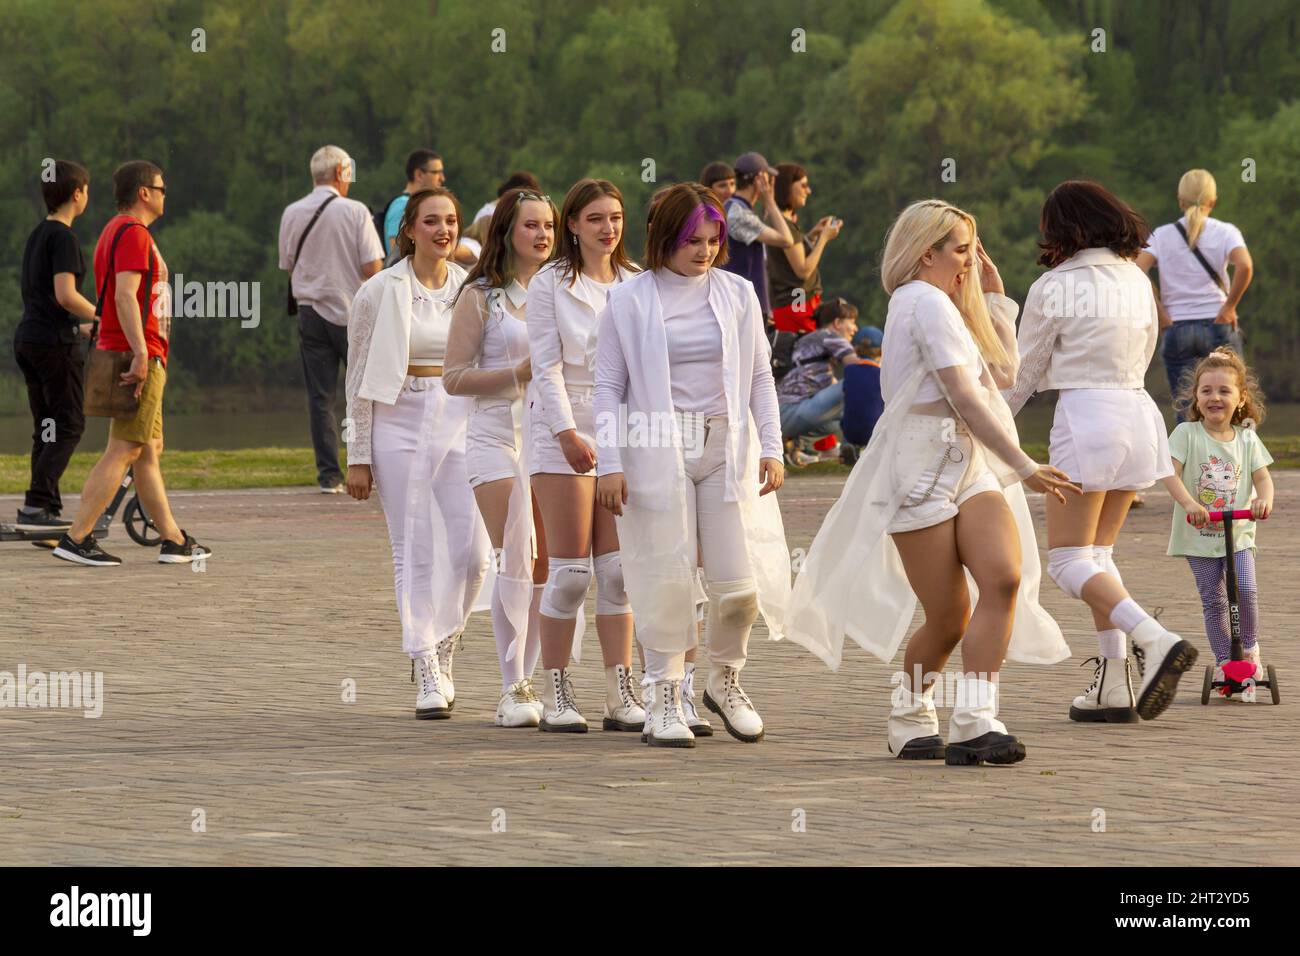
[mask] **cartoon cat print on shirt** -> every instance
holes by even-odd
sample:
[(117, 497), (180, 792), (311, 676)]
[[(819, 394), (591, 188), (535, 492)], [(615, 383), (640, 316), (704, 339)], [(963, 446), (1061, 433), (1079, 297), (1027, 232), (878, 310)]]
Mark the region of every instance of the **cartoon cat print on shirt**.
[(1233, 508), (1240, 475), (1240, 467), (1231, 461), (1217, 456), (1211, 456), (1207, 463), (1200, 464), (1201, 472), (1197, 482), (1197, 499), (1208, 511), (1229, 510)]

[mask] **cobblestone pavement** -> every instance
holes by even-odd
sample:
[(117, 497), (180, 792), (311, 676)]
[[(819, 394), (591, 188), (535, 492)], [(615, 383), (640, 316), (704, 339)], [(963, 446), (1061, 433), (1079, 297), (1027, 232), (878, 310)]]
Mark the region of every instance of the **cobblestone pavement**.
[[(1028, 761), (1011, 768), (962, 769), (892, 760), (883, 741), (892, 667), (851, 646), (837, 674), (795, 645), (771, 642), (756, 629), (744, 681), (767, 723), (767, 740), (748, 746), (721, 734), (688, 751), (650, 750), (632, 734), (552, 735), (493, 727), (498, 678), (487, 614), (476, 615), (456, 660), (457, 707), (452, 721), (417, 721), (393, 597), (387, 541), (380, 507), (303, 489), (175, 494), (178, 520), (216, 550), (203, 573), (157, 563), (116, 526), (106, 543), (126, 561), (117, 569), (73, 568), (26, 544), (0, 544), (0, 672), (103, 671), (103, 715), (95, 720), (69, 709), (0, 709), (0, 830), (7, 864), (1137, 864), (1300, 864), (1300, 825), (1292, 783), (1297, 770), (1300, 600), (1294, 587), (1300, 562), (1300, 474), (1281, 473), (1276, 514), (1261, 530), (1259, 573), (1264, 654), (1281, 672), (1283, 704), (1199, 703), (1200, 668), (1185, 678), (1174, 706), (1156, 722), (1120, 726), (1072, 724), (1065, 711), (1092, 676), (1080, 663), (1096, 649), (1088, 613), (1045, 580), (1044, 603), (1063, 623), (1076, 657), (1052, 668), (1010, 664), (1004, 672), (1004, 717), (1028, 746)], [(1154, 489), (1129, 521), (1115, 558), (1137, 598), (1208, 653), (1190, 571), (1180, 559), (1164, 557), (1171, 505)], [(791, 547), (806, 547), (843, 478), (798, 475), (780, 492)], [(598, 728), (603, 680), (597, 654), (576, 667), (576, 685), (586, 715)], [(18, 499), (0, 496), (0, 513), (11, 515)], [(344, 682), (355, 681), (356, 702), (344, 702)], [(1032, 504), (1043, 538), (1041, 498)]]

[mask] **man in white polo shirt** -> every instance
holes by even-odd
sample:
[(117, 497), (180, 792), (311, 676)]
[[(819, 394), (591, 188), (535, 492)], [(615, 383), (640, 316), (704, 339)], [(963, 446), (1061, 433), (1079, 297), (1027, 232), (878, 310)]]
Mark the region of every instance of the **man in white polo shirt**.
[[(1209, 217), (1217, 201), (1216, 183), (1208, 171), (1197, 169), (1187, 172), (1179, 182), (1178, 201), (1184, 214), (1177, 222), (1156, 227), (1143, 251), (1138, 254), (1137, 263), (1147, 273), (1154, 267), (1158, 274), (1157, 306), (1161, 328), (1165, 330), (1161, 353), (1173, 397), (1177, 399), (1184, 379), (1199, 360), (1221, 345), (1229, 345), (1240, 354), (1243, 346), (1236, 309), (1253, 276), (1253, 264), (1240, 230), (1234, 225)], [(1233, 267), (1229, 285), (1228, 266)], [(1182, 411), (1178, 412), (1178, 421), (1183, 421)]]
[(340, 365), (347, 366), (347, 325), (352, 299), (363, 282), (382, 268), (384, 252), (366, 205), (346, 197), (356, 172), (353, 160), (341, 148), (327, 144), (313, 155), (310, 164), (314, 187), (310, 194), (288, 206), (282, 216), (279, 237), (279, 266), (290, 274), (291, 295), (297, 300), (300, 348), (309, 404), (310, 425), (320, 488), (323, 493), (341, 493), (344, 489), (338, 457), (338, 435), (334, 414)]

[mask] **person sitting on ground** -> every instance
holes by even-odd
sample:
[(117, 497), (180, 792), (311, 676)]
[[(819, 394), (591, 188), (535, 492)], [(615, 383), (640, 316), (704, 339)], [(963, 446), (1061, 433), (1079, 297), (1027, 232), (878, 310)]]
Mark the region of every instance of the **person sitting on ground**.
[[(844, 399), (842, 383), (835, 378), (834, 364), (845, 366), (861, 363), (850, 342), (856, 331), (858, 309), (842, 297), (822, 302), (814, 314), (816, 330), (804, 336), (795, 344), (792, 369), (780, 380), (778, 391), (783, 438), (790, 440), (808, 434), (842, 436), (840, 426)], [(797, 460), (796, 465), (809, 463)]]

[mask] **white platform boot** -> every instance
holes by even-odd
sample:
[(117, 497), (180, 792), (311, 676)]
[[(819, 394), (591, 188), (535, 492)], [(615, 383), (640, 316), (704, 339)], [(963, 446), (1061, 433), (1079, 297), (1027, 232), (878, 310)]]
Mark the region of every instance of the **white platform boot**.
[(900, 685), (895, 691), (895, 703), (888, 720), (888, 750), (899, 759), (942, 759), (945, 755), (945, 745), (939, 734), (938, 716), (933, 702), (934, 692), (933, 686), (918, 696)]
[(1174, 700), (1179, 679), (1196, 661), (1198, 654), (1196, 648), (1176, 634), (1168, 631), (1154, 618), (1146, 618), (1129, 634), (1142, 676), (1141, 684), (1137, 694), (1136, 711), (1142, 719), (1153, 719), (1163, 713)]
[(1069, 719), (1079, 722), (1102, 722), (1129, 723), (1138, 721), (1128, 659), (1110, 659), (1103, 657), (1094, 657), (1083, 663), (1095, 663), (1095, 668), (1092, 682), (1083, 695), (1074, 698), (1069, 711)]
[(547, 669), (542, 693), (543, 713), (539, 726), (541, 731), (572, 733), (586, 733), (589, 725), (577, 708), (573, 693), (573, 688), (567, 669)]
[(433, 656), (412, 659), (412, 678), (419, 686), (416, 705), (416, 715), (418, 719), (446, 719), (450, 717), (451, 706), (445, 693), (437, 659)]
[(664, 680), (651, 684), (651, 697), (644, 741), (651, 746), (682, 748), (694, 748), (695, 737), (685, 722), (680, 703), (680, 680)]
[(453, 661), (457, 643), (461, 639), (461, 634), (454, 634), (443, 641), (437, 646), (436, 651), (439, 668), (442, 678), (443, 689), (447, 700), (449, 709), (454, 708), (455, 698), (455, 690), (453, 680)]
[(1011, 764), (1024, 760), (1026, 755), (1023, 744), (1007, 732), (1005, 725), (997, 719), (999, 687), (996, 683), (960, 674), (956, 682), (957, 699), (951, 715), (945, 761), (949, 765)]
[(639, 701), (630, 668), (620, 664), (605, 669), (607, 687), (602, 729), (608, 731), (643, 732), (646, 720), (646, 711)]
[(728, 732), (735, 738), (744, 742), (754, 743), (760, 741), (764, 735), (763, 722), (738, 681), (739, 669), (728, 665), (711, 665), (704, 698), (705, 705), (720, 716)]

